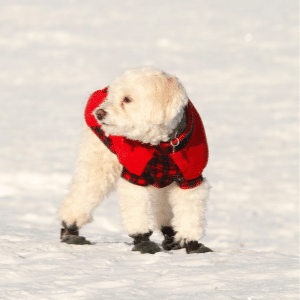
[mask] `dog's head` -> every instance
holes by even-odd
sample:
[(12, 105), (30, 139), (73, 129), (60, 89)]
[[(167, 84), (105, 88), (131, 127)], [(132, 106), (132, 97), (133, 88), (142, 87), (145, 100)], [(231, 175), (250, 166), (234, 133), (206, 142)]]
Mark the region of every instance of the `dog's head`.
[(93, 113), (105, 132), (111, 135), (121, 135), (134, 140), (138, 140), (144, 143), (150, 143), (155, 145), (163, 141), (168, 141), (171, 134), (181, 120), (184, 112), (184, 108), (188, 102), (188, 98), (182, 85), (176, 77), (169, 75), (162, 71), (148, 67), (140, 69), (129, 70), (110, 84), (105, 102), (95, 109)]

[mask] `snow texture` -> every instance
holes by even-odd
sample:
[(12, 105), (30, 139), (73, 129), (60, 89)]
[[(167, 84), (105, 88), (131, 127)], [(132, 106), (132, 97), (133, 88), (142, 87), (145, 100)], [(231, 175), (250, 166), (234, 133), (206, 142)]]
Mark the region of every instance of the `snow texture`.
[[(64, 299), (159, 299), (163, 300), (194, 299), (299, 299), (299, 214), (298, 191), (299, 178), (298, 141), (299, 122), (298, 113), (298, 0), (254, 0), (250, 1), (220, 0), (111, 1), (73, 0), (2, 0), (0, 14), (0, 87), (1, 91), (0, 144), (0, 299)], [(57, 219), (57, 209), (70, 184), (83, 120), (84, 103), (91, 93), (106, 86), (126, 69), (152, 65), (176, 76), (182, 81), (191, 99), (200, 113), (204, 123), (210, 148), (210, 160), (204, 174), (212, 185), (207, 216), (208, 225), (206, 237), (200, 241), (214, 249), (214, 253), (188, 255), (182, 250), (143, 255), (132, 251), (132, 242), (121, 225), (116, 193), (112, 193), (94, 213), (94, 222), (82, 228), (81, 233), (95, 244), (80, 246), (61, 244), (59, 240), (60, 225)], [(163, 236), (155, 232), (152, 239), (160, 244)]]

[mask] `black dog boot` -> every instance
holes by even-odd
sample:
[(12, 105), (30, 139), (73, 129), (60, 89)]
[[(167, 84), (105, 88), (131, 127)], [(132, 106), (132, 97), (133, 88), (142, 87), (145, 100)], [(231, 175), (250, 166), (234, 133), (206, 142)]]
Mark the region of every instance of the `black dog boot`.
[(186, 253), (189, 254), (196, 253), (200, 253), (213, 252), (210, 248), (206, 247), (202, 244), (197, 241), (191, 241), (186, 243), (185, 242)]
[(74, 244), (78, 245), (91, 244), (90, 242), (85, 239), (85, 237), (81, 236), (79, 236), (79, 231), (77, 226), (75, 223), (69, 227), (67, 226), (65, 222), (62, 222), (62, 226), (65, 228), (61, 228), (61, 236), (60, 234), (61, 242), (63, 242), (69, 244)]
[(151, 254), (155, 254), (156, 252), (160, 252), (161, 250), (157, 244), (151, 241), (150, 241), (149, 237), (151, 236), (153, 232), (152, 231), (148, 231), (150, 232), (144, 234), (140, 234), (128, 235), (135, 240), (133, 242), (135, 246), (132, 250), (133, 251), (139, 251), (143, 254), (147, 253)]
[(181, 247), (179, 242), (175, 242), (174, 239), (174, 237), (176, 233), (171, 226), (162, 226), (161, 231), (164, 236), (164, 241), (163, 239), (162, 245), (163, 249), (167, 251), (173, 250), (177, 250), (182, 248), (184, 247)]

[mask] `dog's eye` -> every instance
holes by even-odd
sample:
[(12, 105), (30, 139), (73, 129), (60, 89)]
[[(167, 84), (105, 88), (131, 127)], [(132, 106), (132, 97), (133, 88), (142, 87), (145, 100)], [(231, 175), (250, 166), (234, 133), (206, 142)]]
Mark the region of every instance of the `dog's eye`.
[(129, 103), (133, 101), (129, 98), (127, 97), (124, 97), (123, 102), (124, 103)]

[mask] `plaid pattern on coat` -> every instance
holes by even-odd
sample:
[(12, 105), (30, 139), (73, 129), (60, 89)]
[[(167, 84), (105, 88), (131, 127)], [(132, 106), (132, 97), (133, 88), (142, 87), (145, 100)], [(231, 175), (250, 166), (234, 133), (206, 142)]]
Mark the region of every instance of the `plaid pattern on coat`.
[[(153, 157), (148, 163), (142, 175), (137, 175), (130, 172), (123, 166), (123, 170), (121, 176), (125, 179), (129, 181), (134, 184), (142, 186), (147, 186), (152, 185), (158, 188), (162, 188), (167, 186), (175, 181), (181, 189), (188, 189), (193, 188), (201, 184), (203, 180), (202, 174), (198, 177), (194, 179), (190, 180), (185, 180), (184, 176), (176, 164), (173, 160), (168, 154), (172, 151), (173, 153), (173, 146), (170, 147), (162, 148), (157, 147), (157, 151), (155, 152)], [(110, 150), (114, 153), (113, 148), (113, 144), (111, 139), (105, 135), (104, 131), (99, 127), (92, 127), (92, 129), (96, 134)]]

